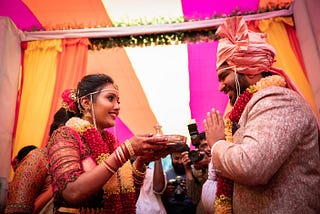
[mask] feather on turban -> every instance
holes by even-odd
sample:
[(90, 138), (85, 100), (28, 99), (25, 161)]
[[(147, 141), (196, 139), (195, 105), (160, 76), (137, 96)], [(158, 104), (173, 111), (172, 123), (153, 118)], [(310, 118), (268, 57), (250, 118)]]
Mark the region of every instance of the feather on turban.
[(229, 18), (217, 29), (216, 34), (222, 38), (219, 41), (216, 67), (218, 68), (225, 62), (227, 62), (229, 66), (236, 66), (237, 72), (245, 74), (257, 74), (268, 70), (272, 65), (274, 61), (275, 55), (275, 49), (271, 45), (266, 42), (266, 34), (253, 32), (249, 30), (243, 18), (239, 16), (234, 16), (236, 17)]

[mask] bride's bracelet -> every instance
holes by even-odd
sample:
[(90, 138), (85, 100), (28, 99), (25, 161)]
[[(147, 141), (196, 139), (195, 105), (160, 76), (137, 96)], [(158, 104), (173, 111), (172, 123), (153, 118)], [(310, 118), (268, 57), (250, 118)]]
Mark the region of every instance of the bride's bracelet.
[(124, 144), (125, 147), (129, 153), (131, 159), (132, 158), (135, 156), (135, 153), (131, 143), (130, 140), (126, 140)]
[(117, 166), (120, 167), (129, 159), (125, 157), (124, 154), (121, 149), (121, 146), (119, 146), (114, 152), (115, 155), (114, 155)]
[(117, 173), (116, 172), (116, 170), (111, 167), (106, 161), (106, 159), (103, 159), (101, 163), (102, 165), (103, 166), (109, 171), (113, 174)]
[(146, 174), (146, 167), (144, 164), (144, 171), (143, 172), (138, 170), (135, 165), (136, 165), (134, 161), (133, 166), (133, 174), (138, 178), (144, 179), (144, 178)]

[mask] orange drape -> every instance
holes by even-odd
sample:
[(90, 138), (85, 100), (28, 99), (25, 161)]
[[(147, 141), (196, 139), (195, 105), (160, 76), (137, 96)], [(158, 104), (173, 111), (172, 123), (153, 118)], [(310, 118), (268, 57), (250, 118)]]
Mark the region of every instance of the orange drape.
[(275, 66), (280, 68), (284, 70), (297, 86), (300, 90), (304, 96), (309, 102), (314, 112), (319, 120), (319, 114), (313, 95), (309, 82), (303, 71), (302, 67), (299, 62), (292, 48), (288, 37), (286, 27), (285, 29), (285, 24), (293, 25), (292, 17), (275, 17), (277, 18), (264, 19), (259, 21), (259, 27), (261, 31), (267, 34), (267, 38), (268, 42), (274, 46), (277, 52)]
[(56, 75), (56, 79), (54, 91), (52, 99), (50, 112), (48, 116), (48, 120), (42, 142), (42, 146), (45, 146), (48, 140), (49, 136), (49, 132), (51, 123), (52, 123), (54, 114), (60, 107), (61, 99), (61, 95), (64, 89), (71, 88), (76, 88), (78, 82), (86, 73), (87, 66), (88, 50), (89, 40), (86, 38), (82, 38), (78, 39), (62, 39), (62, 52), (58, 56), (57, 70)]
[[(120, 94), (121, 109), (119, 117), (130, 128), (132, 132), (138, 134), (154, 132), (153, 126), (158, 122), (150, 107), (147, 99), (139, 80), (136, 75), (129, 58), (124, 48), (112, 48), (98, 51), (89, 51), (88, 60), (88, 73), (96, 73), (101, 72), (110, 75), (116, 82), (119, 86)], [(141, 111), (143, 108), (143, 117), (141, 117)]]
[(259, 3), (259, 8), (263, 8), (274, 9), (272, 8), (277, 6), (279, 7), (283, 6), (287, 6), (291, 4), (294, 1), (292, 0), (260, 0)]
[(29, 0), (22, 0), (33, 13), (36, 14), (37, 18), (44, 28), (47, 30), (83, 28), (92, 28), (100, 26), (111, 26), (111, 21), (108, 15), (102, 2), (101, 1), (85, 0), (68, 0), (64, 1), (42, 0), (40, 4), (39, 1)]

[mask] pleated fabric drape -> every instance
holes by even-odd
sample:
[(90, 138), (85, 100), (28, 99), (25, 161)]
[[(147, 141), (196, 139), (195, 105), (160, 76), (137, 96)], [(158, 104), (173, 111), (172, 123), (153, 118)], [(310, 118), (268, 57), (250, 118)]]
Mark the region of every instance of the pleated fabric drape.
[(24, 55), (22, 70), (23, 80), (19, 112), (16, 116), (18, 117), (15, 135), (13, 154), (17, 154), (18, 150), (22, 148), (23, 146), (32, 144), (40, 147), (47, 121), (47, 120), (51, 106), (51, 102), (54, 91), (55, 79), (56, 79), (57, 55), (61, 50), (61, 40), (45, 40), (43, 41), (33, 41), (28, 43)]
[(284, 70), (287, 74), (293, 81), (298, 87), (302, 93), (309, 102), (314, 111), (319, 119), (319, 114), (312, 92), (310, 85), (296, 54), (295, 54), (288, 37), (287, 32), (285, 25), (288, 23), (292, 25), (293, 22), (292, 17), (275, 17), (277, 18), (264, 19), (259, 21), (259, 27), (261, 31), (267, 34), (267, 38), (268, 42), (274, 46), (277, 52), (276, 57), (276, 61), (273, 65)]
[(87, 68), (88, 50), (89, 40), (86, 38), (74, 39), (51, 40), (39, 41), (34, 41), (26, 43), (26, 48), (24, 52), (24, 59), (22, 64), (21, 91), (21, 96), (17, 116), (18, 117), (15, 133), (13, 156), (23, 147), (30, 144), (42, 147), (46, 145), (49, 137), (49, 131), (53, 116), (60, 107), (61, 101), (61, 94), (64, 89), (69, 88), (75, 88), (80, 79), (86, 74)]
[(49, 134), (50, 126), (53, 121), (53, 117), (55, 113), (61, 106), (61, 95), (63, 91), (68, 88), (76, 88), (77, 84), (80, 80), (86, 73), (87, 69), (88, 52), (89, 38), (77, 38), (75, 39), (62, 39), (62, 51), (58, 53), (57, 58), (57, 68), (55, 73), (56, 77), (54, 88), (54, 92), (52, 98), (51, 106), (41, 146), (45, 146), (49, 138)]

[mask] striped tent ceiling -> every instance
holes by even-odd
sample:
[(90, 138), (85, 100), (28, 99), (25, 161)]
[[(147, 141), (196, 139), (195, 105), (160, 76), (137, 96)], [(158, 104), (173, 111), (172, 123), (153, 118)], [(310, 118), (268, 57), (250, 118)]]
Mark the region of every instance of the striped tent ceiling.
[(197, 19), (210, 18), (217, 15), (229, 14), (236, 10), (242, 12), (256, 12), (259, 8), (274, 7), (285, 5), (292, 2), (292, 0), (248, 0), (244, 1), (224, 0), (199, 0), (195, 1), (187, 0), (154, 0), (150, 1), (146, 0), (138, 0), (134, 1), (126, 0), (119, 0), (115, 1), (109, 0), (42, 0), (41, 2), (32, 0), (2, 0), (0, 11), (0, 16), (7, 16), (12, 19), (19, 29), (26, 30), (48, 30), (103, 27), (110, 26), (116, 22), (130, 22), (134, 20), (148, 19), (149, 20), (160, 17), (165, 18), (170, 18), (185, 17), (189, 19)]
[[(189, 136), (187, 126), (192, 117), (196, 120), (199, 130), (202, 131), (202, 121), (206, 114), (211, 108), (215, 108), (222, 112), (226, 109), (228, 100), (226, 96), (218, 91), (218, 81), (215, 73), (216, 51), (217, 42), (213, 41), (208, 42), (161, 46), (139, 47), (127, 47), (121, 50), (107, 49), (99, 51), (90, 51), (88, 55), (88, 74), (103, 70), (118, 71), (111, 74), (117, 82), (120, 82), (120, 91), (132, 82), (125, 82), (130, 76), (137, 78), (138, 84), (132, 86), (131, 93), (123, 93), (120, 97), (130, 97), (130, 108), (123, 105), (116, 128), (116, 134), (121, 141), (135, 133), (154, 131), (152, 126), (146, 127), (144, 121), (153, 116), (156, 122), (161, 124), (164, 133), (175, 133)], [(72, 33), (82, 30), (102, 29), (107, 30), (114, 29), (116, 25), (133, 26), (137, 23), (155, 24), (164, 20), (166, 23), (178, 20), (182, 18), (186, 20), (205, 20), (236, 13), (243, 14), (261, 13), (261, 10), (274, 10), (284, 7), (288, 8), (293, 0), (248, 0), (244, 1), (224, 0), (151, 0), (119, 0), (115, 1), (107, 0), (41, 0), (41, 2), (32, 0), (1, 0), (0, 16), (8, 16), (24, 34), (30, 36), (31, 40), (36, 40), (35, 35), (57, 35), (63, 38), (65, 32)], [(135, 100), (134, 93), (141, 93), (145, 96), (146, 100)], [(141, 105), (148, 106), (148, 109), (139, 109)], [(16, 146), (15, 152), (23, 145)]]

